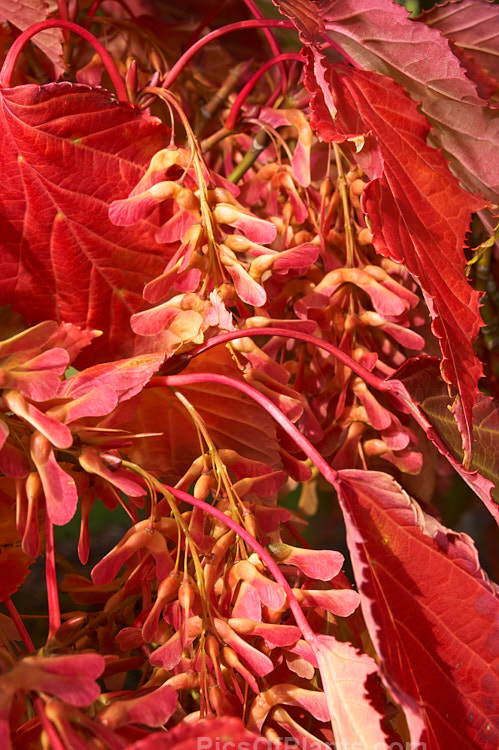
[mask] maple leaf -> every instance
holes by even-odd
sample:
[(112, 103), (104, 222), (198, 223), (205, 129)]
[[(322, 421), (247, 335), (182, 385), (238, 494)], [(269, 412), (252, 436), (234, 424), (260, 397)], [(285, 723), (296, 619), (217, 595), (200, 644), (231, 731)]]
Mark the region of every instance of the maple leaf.
[[(428, 125), (399, 86), (387, 78), (373, 73), (329, 65), (325, 60), (320, 61), (323, 78), (322, 87), (315, 76), (315, 63), (310, 51), (308, 55), (307, 85), (311, 92), (313, 116), (319, 133), (326, 140), (352, 140), (360, 138), (360, 149), (354, 157), (371, 178), (363, 193), (362, 205), (371, 223), (374, 246), (378, 252), (404, 264), (421, 286), (433, 320), (433, 331), (440, 341), (443, 357), (441, 369), (446, 382), (456, 385), (461, 401), (455, 412), (462, 435), (466, 461), (471, 453), (471, 412), (483, 368), (471, 348), (482, 323), (478, 306), (479, 293), (473, 290), (465, 277), (463, 248), (465, 233), (469, 228), (471, 212), (483, 206), (483, 202), (462, 190), (450, 173), (441, 154), (426, 144)], [(324, 94), (325, 85), (334, 96), (334, 104)]]
[(416, 20), (421, 21), (431, 27), (439, 30), (454, 43), (454, 46), (471, 56), (484, 70), (499, 81), (499, 56), (497, 52), (499, 41), (499, 7), (489, 0), (450, 0), (423, 12)]
[(341, 470), (338, 474), (338, 491), (347, 529), (347, 539), (366, 623), (380, 659), (381, 675), (394, 697), (405, 710), (412, 741), (425, 742), (428, 750), (434, 750), (451, 745), (459, 750), (496, 747), (499, 740), (499, 720), (492, 708), (499, 685), (499, 641), (497, 630), (499, 619), (499, 599), (496, 588), (480, 567), (477, 552), (470, 537), (445, 528), (436, 519), (425, 514), (390, 476), (372, 471)]
[[(0, 21), (9, 23), (23, 31), (37, 23), (48, 19), (50, 10), (47, 0), (18, 0), (14, 3), (10, 0), (0, 0)], [(62, 61), (62, 49), (63, 35), (60, 29), (53, 28), (44, 30), (35, 36), (33, 42), (49, 59), (53, 64), (57, 77), (65, 70)]]
[(108, 218), (109, 203), (115, 198), (127, 194), (140, 177), (154, 152), (161, 146), (168, 130), (156, 120), (122, 103), (115, 102), (105, 90), (94, 90), (82, 85), (61, 83), (42, 86), (28, 85), (1, 91), (0, 143), (6, 180), (2, 182), (0, 219), (3, 268), (0, 290), (4, 302), (10, 302), (15, 310), (21, 312), (29, 324), (50, 318), (105, 332), (78, 359), (79, 366), (133, 354), (133, 341), (128, 328), (130, 315), (143, 307), (142, 290), (145, 283), (158, 275), (164, 266), (161, 248), (154, 241), (154, 226), (141, 220), (132, 228), (116, 228)]
[[(230, 388), (224, 388), (215, 383), (207, 383), (178, 389), (185, 395), (204, 421), (211, 437), (218, 448), (230, 448), (247, 458), (265, 462), (276, 468), (281, 466), (274, 424), (268, 414), (254, 403), (244, 400)], [(162, 387), (149, 387), (141, 393), (141, 407), (131, 421), (123, 423), (122, 427), (134, 433), (145, 433), (156, 432), (159, 424), (164, 435), (135, 440), (128, 452), (132, 460), (151, 471), (156, 471), (168, 475), (181, 476), (199, 454), (199, 444), (196, 429), (189, 415), (170, 389)], [(220, 349), (194, 358), (185, 369), (186, 373), (203, 371), (224, 373), (241, 382), (243, 377), (226, 349)]]
[(351, 644), (340, 642), (331, 636), (317, 635), (315, 649), (328, 704), (333, 728), (338, 747), (343, 748), (354, 747), (360, 750), (370, 750), (374, 747), (387, 747), (386, 737), (381, 727), (382, 716), (369, 702), (365, 685), (369, 677), (377, 673), (377, 666), (375, 660), (366, 654), (359, 654)]
[(439, 32), (418, 21), (409, 19), (407, 10), (391, 0), (322, 0), (318, 3), (302, 0), (297, 3), (290, 3), (285, 0), (272, 0), (296, 25), (302, 39), (312, 49), (317, 69), (321, 66), (322, 54), (318, 51), (317, 38), (322, 31), (348, 60), (367, 71), (376, 71), (392, 78), (404, 87), (433, 126), (431, 138), (444, 149), (455, 173), (469, 189), (497, 202), (499, 194), (499, 138), (496, 113), (478, 96), (475, 85), (467, 76), (457, 57), (450, 51), (449, 42)]

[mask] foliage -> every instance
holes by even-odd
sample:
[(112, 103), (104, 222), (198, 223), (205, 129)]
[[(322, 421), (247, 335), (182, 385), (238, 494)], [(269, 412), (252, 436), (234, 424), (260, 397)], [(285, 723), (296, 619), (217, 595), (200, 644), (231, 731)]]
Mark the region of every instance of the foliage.
[[(402, 747), (494, 750), (499, 744), (499, 607), (497, 587), (481, 566), (473, 537), (445, 525), (442, 500), (449, 471), (456, 471), (475, 493), (470, 512), (499, 521), (497, 448), (499, 352), (497, 223), (499, 144), (497, 120), (499, 11), (488, 0), (451, 0), (415, 18), (391, 0), (296, 0), (164, 3), (154, 0), (60, 1), (52, 16), (44, 0), (25, 0), (0, 4), (4, 61), (0, 74), (1, 160), (0, 466), (1, 548), (0, 742), (3, 748), (96, 749), (330, 747), (367, 750)], [(316, 517), (324, 530), (314, 540), (306, 529)], [(46, 616), (35, 593), (42, 571)], [(344, 523), (344, 551), (333, 549)], [(103, 516), (107, 526), (95, 534), (95, 520)]]

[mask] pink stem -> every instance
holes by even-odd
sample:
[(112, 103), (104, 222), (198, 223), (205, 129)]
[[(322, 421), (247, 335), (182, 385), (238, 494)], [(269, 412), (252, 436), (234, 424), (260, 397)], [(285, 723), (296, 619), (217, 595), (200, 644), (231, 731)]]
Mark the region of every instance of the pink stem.
[(46, 530), (45, 547), (45, 570), (49, 618), (49, 630), (47, 640), (47, 644), (53, 637), (61, 624), (61, 620), (56, 571), (53, 525), (47, 514), (45, 526)]
[(209, 33), (194, 44), (180, 57), (170, 70), (165, 79), (162, 85), (163, 88), (169, 88), (192, 57), (203, 47), (215, 39), (228, 33), (235, 31), (241, 31), (252, 28), (270, 28), (270, 27), (295, 30), (295, 26), (289, 21), (277, 19), (256, 19), (252, 20), (241, 21), (218, 28)]
[[(217, 345), (226, 343), (231, 340), (242, 338), (241, 333), (245, 336), (274, 335), (303, 341), (329, 352), (361, 378), (371, 387), (388, 395), (404, 409), (408, 409), (416, 421), (440, 451), (451, 463), (469, 484), (468, 478), (462, 473), (460, 464), (450, 457), (448, 447), (423, 412), (413, 400), (402, 381), (395, 379), (385, 380), (375, 375), (354, 360), (347, 354), (332, 344), (310, 334), (288, 328), (272, 326), (258, 327), (227, 332), (214, 337), (197, 347), (189, 353), (190, 357), (196, 356), (205, 352)], [(471, 485), (479, 496), (483, 498), (478, 489)], [(467, 470), (464, 474), (471, 474)]]
[(8, 52), (0, 71), (0, 86), (9, 87), (17, 58), (25, 44), (38, 32), (51, 28), (63, 28), (78, 34), (92, 45), (101, 58), (114, 86), (119, 99), (128, 103), (127, 89), (124, 82), (118, 72), (112, 57), (98, 39), (86, 29), (72, 22), (59, 19), (49, 19), (30, 26), (16, 39)]
[(214, 373), (194, 373), (181, 375), (158, 376), (152, 377), (146, 387), (155, 387), (160, 386), (175, 387), (208, 382), (227, 386), (240, 391), (258, 403), (274, 418), (315, 465), (324, 477), (330, 484), (335, 485), (337, 478), (337, 472), (331, 468), (322, 456), (310, 443), (271, 400), (247, 383), (236, 380), (230, 377)]
[(336, 346), (313, 335), (290, 328), (275, 326), (263, 326), (232, 331), (217, 335), (189, 352), (190, 357), (196, 356), (216, 346), (232, 340), (263, 335), (270, 336), (280, 336), (300, 340), (326, 350), (359, 376), (369, 385), (378, 390), (398, 397), (399, 395), (393, 384), (399, 381), (386, 381), (378, 377), (358, 363), (351, 357)]
[(226, 121), (225, 128), (231, 131), (235, 129), (236, 122), (241, 108), (249, 94), (258, 81), (266, 72), (272, 66), (285, 60), (295, 60), (304, 63), (303, 57), (298, 53), (291, 53), (279, 54), (277, 57), (266, 62), (250, 79), (244, 86), (236, 97)]
[(68, 15), (67, 4), (66, 0), (58, 0), (58, 11), (60, 19), (63, 20), (67, 21), (68, 19)]
[(283, 588), (286, 594), (290, 608), (293, 613), (296, 622), (306, 640), (310, 643), (315, 643), (316, 636), (308, 622), (287, 580), (278, 566), (262, 545), (235, 521), (217, 508), (182, 491), (163, 484), (165, 489), (179, 500), (190, 504), (199, 508), (205, 512), (221, 521), (243, 539), (245, 543), (255, 551), (271, 572), (274, 578)]
[(15, 606), (9, 596), (4, 602), (5, 606), (17, 629), (28, 652), (31, 653), (35, 651), (35, 647), (23, 622)]
[[(278, 57), (281, 53), (279, 46), (276, 41), (269, 29), (266, 28), (262, 30), (267, 39), (270, 48), (274, 56)], [(255, 3), (254, 0), (242, 0), (246, 5), (255, 18), (255, 19), (264, 20), (265, 16)]]
[(46, 716), (44, 703), (38, 696), (34, 701), (34, 705), (40, 721), (40, 723), (47, 736), (51, 750), (66, 750), (55, 728), (50, 720)]
[[(281, 50), (270, 29), (262, 29), (274, 57), (278, 57), (281, 53)], [(254, 0), (242, 0), (253, 15), (255, 19), (263, 20), (265, 17), (262, 11), (257, 6)], [(285, 92), (287, 88), (287, 72), (286, 67), (282, 62), (280, 63), (281, 73), (280, 86), (276, 87), (276, 94), (281, 90)]]

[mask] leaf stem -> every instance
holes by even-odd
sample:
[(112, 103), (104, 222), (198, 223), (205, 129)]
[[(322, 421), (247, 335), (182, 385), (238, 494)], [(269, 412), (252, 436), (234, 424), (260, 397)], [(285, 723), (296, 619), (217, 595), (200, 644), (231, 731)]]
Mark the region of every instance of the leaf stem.
[(259, 130), (252, 142), (251, 146), (242, 159), (235, 167), (227, 178), (232, 183), (236, 184), (247, 171), (254, 163), (263, 150), (269, 145), (270, 140), (266, 130)]
[(295, 29), (295, 26), (289, 21), (278, 19), (250, 19), (229, 24), (214, 30), (203, 37), (190, 47), (177, 61), (170, 70), (162, 84), (163, 88), (169, 88), (173, 83), (189, 61), (199, 50), (207, 44), (223, 35), (236, 31), (243, 31), (248, 29), (269, 28)]
[(30, 636), (15, 606), (10, 597), (9, 597), (3, 601), (5, 606), (17, 629), (28, 652), (33, 654), (35, 648)]
[(45, 571), (49, 617), (49, 630), (47, 638), (47, 644), (51, 641), (61, 624), (61, 619), (56, 570), (53, 524), (46, 513), (45, 526)]
[(234, 388), (253, 399), (273, 417), (314, 464), (326, 480), (332, 485), (336, 485), (337, 472), (331, 468), (322, 456), (272, 401), (259, 391), (245, 382), (238, 381), (230, 377), (210, 372), (165, 376), (154, 376), (145, 387), (155, 387), (159, 386), (172, 387), (179, 387), (192, 384), (209, 382)]
[[(316, 636), (306, 618), (294, 594), (292, 589), (281, 570), (264, 547), (243, 527), (216, 507), (196, 498), (185, 492), (163, 484), (164, 489), (173, 495), (176, 499), (197, 507), (213, 517), (218, 519), (240, 536), (246, 544), (256, 552), (272, 574), (276, 582), (280, 584), (286, 593), (289, 605), (297, 624), (306, 640), (310, 643), (315, 643)], [(224, 379), (231, 380), (229, 377)]]
[(232, 106), (224, 126), (227, 130), (231, 131), (235, 129), (236, 121), (242, 106), (250, 93), (258, 81), (267, 71), (272, 66), (286, 60), (298, 61), (304, 63), (304, 58), (298, 53), (290, 52), (281, 54), (265, 63), (248, 81), (241, 90), (237, 96)]
[(128, 103), (129, 101), (125, 84), (118, 71), (112, 57), (98, 39), (85, 28), (70, 21), (59, 19), (50, 19), (34, 24), (27, 29), (15, 40), (6, 56), (0, 71), (0, 87), (10, 87), (15, 64), (20, 53), (25, 44), (36, 34), (44, 30), (52, 28), (64, 28), (79, 35), (92, 45), (101, 58), (114, 86), (119, 100)]
[(323, 349), (329, 352), (372, 387), (386, 393), (393, 394), (394, 390), (393, 384), (375, 375), (364, 367), (343, 351), (334, 345), (311, 334), (290, 328), (275, 326), (259, 326), (254, 328), (242, 329), (223, 333), (208, 340), (190, 352), (190, 357), (198, 356), (216, 346), (237, 339), (260, 336), (279, 336), (299, 340)]
[[(276, 57), (282, 53), (277, 42), (272, 34), (269, 29), (265, 28), (263, 32), (267, 39), (270, 48), (274, 56)], [(261, 20), (266, 19), (264, 15), (253, 0), (242, 0), (255, 18)]]

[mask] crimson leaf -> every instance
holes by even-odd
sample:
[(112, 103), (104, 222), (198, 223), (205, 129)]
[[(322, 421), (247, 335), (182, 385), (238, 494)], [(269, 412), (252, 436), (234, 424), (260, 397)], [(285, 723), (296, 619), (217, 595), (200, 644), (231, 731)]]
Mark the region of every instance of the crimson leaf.
[(423, 23), (409, 19), (406, 10), (391, 0), (325, 0), (315, 3), (305, 0), (294, 2), (287, 0), (274, 0), (275, 4), (296, 24), (305, 43), (314, 47), (317, 56), (317, 37), (325, 31), (327, 38), (351, 61), (365, 70), (378, 72), (388, 76), (404, 86), (412, 98), (421, 105), (421, 110), (433, 126), (431, 136), (449, 157), (454, 172), (469, 189), (497, 202), (499, 193), (499, 133), (497, 113), (478, 96), (475, 85), (467, 76), (458, 59), (450, 49), (448, 40), (435, 30)]
[(22, 313), (29, 325), (49, 318), (69, 322), (84, 328), (100, 329), (106, 332), (87, 349), (77, 362), (79, 366), (133, 354), (133, 339), (129, 330), (129, 316), (143, 306), (142, 289), (145, 283), (159, 274), (164, 266), (161, 249), (154, 241), (154, 226), (142, 220), (132, 227), (118, 228), (108, 218), (109, 203), (114, 199), (128, 195), (153, 155), (164, 143), (166, 129), (156, 120), (127, 105), (116, 103), (106, 91), (68, 83), (41, 85), (28, 85), (0, 91), (0, 150), (3, 156), (4, 179), (0, 188), (0, 250), (3, 260), (3, 271), (0, 286), (3, 301)]
[(480, 567), (477, 552), (470, 537), (445, 528), (434, 518), (426, 515), (392, 478), (382, 473), (345, 470), (338, 473), (338, 490), (347, 528), (347, 539), (367, 625), (380, 659), (380, 671), (394, 697), (406, 711), (412, 741), (423, 742), (429, 750), (437, 750), (451, 746), (457, 750), (470, 750), (477, 747), (490, 750), (497, 747), (499, 740), (499, 718), (496, 698), (499, 687), (499, 600), (496, 589)]

